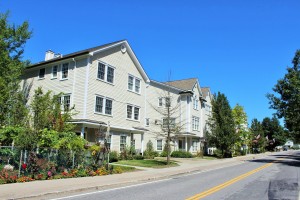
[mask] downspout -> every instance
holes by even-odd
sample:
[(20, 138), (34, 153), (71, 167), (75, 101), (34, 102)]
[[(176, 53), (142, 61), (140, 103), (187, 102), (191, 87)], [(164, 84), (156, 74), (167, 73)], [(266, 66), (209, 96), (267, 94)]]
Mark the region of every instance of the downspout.
[(74, 101), (75, 91), (76, 73), (77, 63), (75, 59), (76, 58), (72, 58), (72, 60), (74, 63), (74, 70), (73, 77), (74, 75), (73, 79), (72, 94), (72, 103), (74, 106)]
[(85, 80), (84, 95), (84, 102), (83, 100), (84, 104), (83, 113), (83, 118), (86, 119), (87, 111), (87, 102), (88, 90), (89, 76), (90, 64), (91, 60), (91, 56), (90, 55), (87, 59), (87, 63), (86, 74)]

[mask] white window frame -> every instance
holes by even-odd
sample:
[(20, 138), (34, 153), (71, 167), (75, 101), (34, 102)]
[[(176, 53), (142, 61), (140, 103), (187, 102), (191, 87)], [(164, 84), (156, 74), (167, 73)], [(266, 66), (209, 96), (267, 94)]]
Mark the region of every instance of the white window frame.
[(193, 103), (193, 108), (196, 110), (200, 109), (199, 108), (199, 101), (197, 97), (197, 95), (195, 95), (193, 99), (194, 100)]
[[(142, 82), (140, 78), (138, 78), (135, 76), (131, 74), (128, 74), (127, 90), (134, 93), (139, 94), (141, 94), (141, 84)], [(132, 79), (132, 88), (129, 88), (129, 81), (131, 77)], [(137, 81), (139, 81), (139, 85), (137, 85)], [(138, 92), (137, 90), (138, 87)]]
[(164, 98), (160, 97), (158, 99), (158, 107), (162, 107), (163, 105), (163, 99)]
[[(113, 116), (113, 99), (111, 98), (100, 95), (96, 95), (95, 97), (94, 112), (96, 114), (106, 115), (109, 116)], [(102, 98), (103, 99), (102, 104), (102, 112), (97, 111), (96, 109), (97, 101), (97, 97), (100, 98)], [(111, 114), (107, 114), (106, 112), (107, 106), (107, 101), (111, 101)]]
[[(156, 142), (156, 150), (159, 151), (163, 151), (163, 143), (162, 139), (157, 139)], [(159, 143), (160, 140), (161, 146), (158, 145)]]
[[(175, 128), (176, 124), (176, 118), (171, 117), (170, 119), (169, 117), (170, 121), (170, 128), (172, 128), (170, 129)], [(164, 121), (168, 119), (169, 118), (163, 118), (162, 121), (162, 125), (164, 129), (168, 128), (167, 125), (169, 124), (164, 124)]]
[[(198, 150), (198, 141), (196, 140), (192, 140), (192, 151), (195, 152)], [(196, 145), (195, 146), (195, 144), (196, 144)]]
[[(67, 62), (68, 63), (62, 63), (61, 66), (61, 80), (67, 80), (69, 77), (69, 65), (71, 65)], [(64, 73), (63, 68), (65, 64), (67, 67), (67, 76), (65, 77), (63, 77)]]
[[(46, 68), (41, 68), (39, 69), (38, 78), (41, 79), (45, 79), (46, 72)], [(41, 70), (44, 70), (43, 76), (41, 76)]]
[[(126, 119), (130, 120), (139, 121), (140, 119), (140, 113), (141, 107), (135, 105), (129, 104), (127, 104), (126, 107)], [(131, 111), (130, 114), (131, 112), (131, 116), (129, 119), (128, 114), (128, 110), (129, 112), (128, 107), (129, 106), (131, 107)], [(135, 119), (135, 110), (138, 109), (138, 119)]]
[(70, 110), (72, 104), (71, 103), (71, 93), (66, 93), (68, 94), (64, 94), (59, 97), (59, 102), (61, 106), (61, 110), (63, 111), (67, 111), (65, 109), (65, 98), (68, 97), (69, 97), (69, 103), (68, 110)]
[[(126, 148), (127, 140), (127, 136), (123, 135), (120, 135), (120, 152), (123, 152)], [(122, 137), (125, 137), (125, 144), (124, 142), (124, 138)]]
[[(96, 79), (107, 83), (110, 84), (114, 85), (115, 79), (115, 72), (116, 68), (108, 64), (101, 61), (98, 61), (97, 69), (96, 78)], [(99, 78), (99, 64), (105, 65), (104, 66), (104, 72), (103, 79), (101, 78)], [(113, 70), (112, 81), (113, 82), (108, 81), (108, 79), (109, 73), (108, 75), (109, 68)]]
[(145, 126), (148, 126), (146, 127), (150, 126), (150, 118), (145, 118)]
[(192, 129), (195, 131), (199, 131), (200, 122), (200, 118), (195, 116), (193, 116), (192, 119)]
[[(59, 66), (58, 65), (54, 65), (53, 67), (52, 65), (52, 72), (51, 79), (57, 79), (58, 75), (58, 70)], [(56, 76), (54, 76), (54, 69), (56, 66)]]

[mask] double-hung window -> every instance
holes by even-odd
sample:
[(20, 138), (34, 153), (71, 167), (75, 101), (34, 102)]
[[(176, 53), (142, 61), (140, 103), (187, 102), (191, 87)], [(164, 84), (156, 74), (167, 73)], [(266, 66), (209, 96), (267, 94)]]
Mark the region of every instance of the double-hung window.
[(69, 63), (64, 63), (63, 65), (62, 63), (62, 67), (61, 74), (62, 72), (61, 77), (63, 79), (67, 79), (68, 77), (68, 73)]
[(71, 101), (70, 94), (65, 94), (63, 95), (59, 97), (58, 96), (58, 101), (61, 106), (61, 110), (65, 111), (69, 111), (71, 107)]
[(193, 107), (194, 109), (198, 110), (198, 107), (199, 101), (196, 95), (194, 96)]
[(175, 118), (164, 118), (163, 121), (163, 128), (166, 129), (169, 127), (170, 129), (174, 129), (175, 127)]
[(98, 64), (98, 68), (97, 79), (110, 83), (114, 83), (114, 73), (115, 69), (111, 66), (110, 65), (99, 62)]
[(127, 119), (138, 120), (139, 120), (140, 107), (132, 105), (127, 105)]
[(52, 67), (52, 79), (53, 79), (57, 78), (58, 66), (56, 65)]
[(96, 96), (95, 109), (95, 113), (105, 114), (108, 115), (112, 115), (112, 99), (110, 99), (106, 97), (100, 96)]
[(126, 146), (126, 136), (122, 136), (121, 134), (120, 139), (120, 152), (123, 152), (125, 150)]
[(158, 106), (161, 107), (163, 106), (163, 100), (160, 96), (160, 98), (158, 98)]
[(197, 151), (197, 142), (198, 141), (194, 140), (192, 142), (192, 151), (195, 152)]
[(162, 147), (162, 140), (157, 140), (157, 149), (156, 147), (157, 151), (162, 151), (163, 150)]
[(41, 79), (45, 78), (45, 68), (41, 68), (39, 71), (39, 79)]
[(199, 129), (199, 124), (200, 120), (199, 117), (197, 117), (193, 116), (192, 119), (192, 126), (193, 130), (194, 130), (198, 131)]
[(141, 90), (141, 80), (138, 78), (132, 75), (128, 75), (128, 90), (136, 93), (140, 94)]

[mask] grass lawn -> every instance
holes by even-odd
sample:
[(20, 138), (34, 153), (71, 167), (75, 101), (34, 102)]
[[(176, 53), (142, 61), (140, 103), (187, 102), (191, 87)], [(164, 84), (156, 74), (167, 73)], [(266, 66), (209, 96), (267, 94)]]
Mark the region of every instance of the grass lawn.
[(164, 161), (160, 160), (122, 160), (117, 162), (116, 163), (116, 164), (120, 164), (127, 165), (143, 167), (155, 168), (159, 168), (172, 167), (177, 166), (179, 165), (175, 162), (173, 161), (172, 160), (168, 166), (167, 163), (164, 159)]
[(137, 171), (139, 170), (133, 167), (125, 166), (116, 166), (114, 167), (118, 167), (124, 172), (128, 172)]

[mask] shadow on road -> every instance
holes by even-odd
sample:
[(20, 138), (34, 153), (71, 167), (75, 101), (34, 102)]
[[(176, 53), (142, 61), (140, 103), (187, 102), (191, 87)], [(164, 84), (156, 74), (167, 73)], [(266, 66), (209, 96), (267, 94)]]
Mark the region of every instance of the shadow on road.
[(300, 167), (300, 152), (293, 152), (292, 154), (288, 154), (284, 153), (280, 154), (270, 155), (269, 158), (260, 159), (252, 160), (250, 162), (267, 163), (274, 162), (276, 159), (276, 163), (279, 163), (285, 165), (297, 167)]

